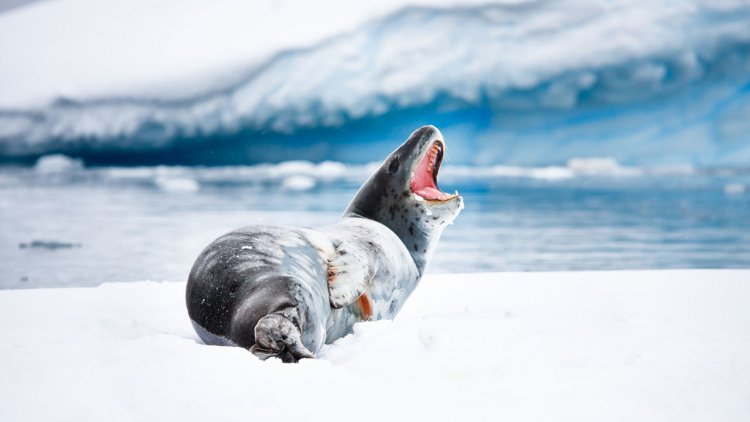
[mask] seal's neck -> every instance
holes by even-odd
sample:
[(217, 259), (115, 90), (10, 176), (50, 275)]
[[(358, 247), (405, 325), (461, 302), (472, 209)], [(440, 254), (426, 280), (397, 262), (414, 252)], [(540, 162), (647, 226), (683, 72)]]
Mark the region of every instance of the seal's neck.
[(379, 222), (392, 231), (401, 241), (409, 253), (421, 276), (424, 272), (431, 257), (435, 247), (442, 233), (443, 227), (437, 224), (431, 225), (419, 224), (419, 221), (414, 219), (418, 216), (411, 215), (413, 211), (400, 211), (401, 218), (391, 218), (391, 212), (387, 209), (383, 212), (376, 209), (371, 212), (364, 210), (358, 210), (354, 209), (350, 206), (341, 218), (364, 218)]

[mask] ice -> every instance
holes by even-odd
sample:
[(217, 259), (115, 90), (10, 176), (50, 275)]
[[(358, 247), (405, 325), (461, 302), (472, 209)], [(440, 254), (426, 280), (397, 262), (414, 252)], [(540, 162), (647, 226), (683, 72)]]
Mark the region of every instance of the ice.
[[(292, 161), (243, 166), (190, 167), (186, 166), (126, 167), (84, 167), (82, 161), (61, 155), (51, 155), (40, 158), (31, 175), (21, 170), (21, 176), (33, 183), (55, 183), (65, 179), (106, 183), (114, 185), (152, 185), (167, 192), (194, 192), (204, 187), (230, 184), (236, 185), (277, 186), (290, 191), (305, 191), (324, 184), (349, 183), (360, 185), (381, 163), (374, 163), (363, 165), (329, 161), (318, 163), (306, 161)], [(554, 182), (577, 178), (625, 178), (632, 179), (649, 177), (698, 176), (712, 175), (718, 171), (727, 172), (727, 176), (733, 177), (743, 174), (745, 167), (702, 170), (683, 165), (661, 166), (624, 166), (612, 158), (572, 158), (565, 166), (507, 166), (503, 165), (473, 166), (446, 165), (441, 168), (439, 178), (442, 185), (449, 187), (457, 180), (467, 181), (522, 178)], [(0, 184), (12, 185), (17, 183), (13, 171), (0, 173)]]
[(609, 157), (575, 157), (568, 160), (565, 166), (508, 166), (504, 165), (490, 166), (474, 166), (470, 167), (454, 166), (441, 170), (441, 174), (457, 177), (493, 177), (526, 178), (555, 181), (577, 177), (633, 177), (651, 175), (690, 175), (694, 169), (689, 166), (650, 166), (646, 167), (622, 166), (616, 159)]
[(82, 160), (73, 158), (60, 154), (53, 154), (49, 155), (46, 155), (38, 159), (34, 167), (36, 172), (41, 174), (64, 173), (83, 169), (83, 164)]
[(345, 175), (349, 169), (344, 163), (330, 161), (326, 161), (319, 164), (317, 168), (318, 175), (322, 178), (339, 178)]
[(167, 192), (197, 192), (200, 188), (200, 184), (195, 180), (188, 178), (158, 177), (153, 182), (161, 189)]
[[(14, 57), (0, 64), (0, 80), (3, 84), (3, 95), (0, 99), (0, 108), (33, 107), (62, 98), (73, 100), (100, 98), (104, 96), (182, 98), (225, 87), (226, 83), (217, 82), (215, 77), (235, 82), (248, 72), (266, 65), (281, 53), (314, 47), (333, 37), (356, 29), (368, 21), (388, 14), (410, 5), (447, 6), (456, 1), (390, 0), (365, 2), (355, 5), (339, 0), (322, 0), (314, 5), (303, 1), (276, 2), (272, 1), (245, 2), (238, 0), (218, 0), (209, 5), (195, 0), (169, 0), (156, 3), (145, 0), (133, 0), (126, 5), (116, 1), (70, 0), (64, 3), (38, 3), (0, 15), (0, 51), (4, 57)], [(170, 28), (170, 37), (158, 37), (166, 28)], [(133, 20), (140, 22), (136, 29), (132, 24)], [(470, 1), (465, 4), (480, 4), (480, 1)], [(30, 26), (46, 30), (33, 31)], [(12, 42), (24, 38), (24, 43)]]
[(299, 176), (291, 176), (283, 180), (282, 184), (282, 188), (289, 190), (296, 191), (304, 191), (309, 190), (315, 187), (316, 183), (315, 179), (311, 177), (298, 175)]
[[(223, 154), (192, 154), (211, 164), (235, 160), (251, 147), (256, 156), (282, 155), (276, 161), (315, 154), (315, 160), (371, 161), (357, 148), (324, 149), (311, 144), (337, 136), (340, 145), (380, 141), (415, 129), (415, 120), (399, 113), (413, 111), (426, 123), (439, 124), (449, 140), (456, 139), (457, 163), (485, 165), (563, 166), (568, 159), (585, 156), (608, 157), (627, 164), (743, 164), (750, 159), (747, 137), (750, 97), (746, 89), (750, 64), (750, 6), (742, 1), (691, 0), (677, 4), (668, 0), (559, 1), (429, 2), (400, 0), (359, 4), (335, 1), (312, 5), (307, 2), (244, 2), (226, 0), (210, 5), (196, 1), (176, 2), (70, 0), (65, 2), (41, 2), (0, 15), (0, 56), (9, 58), (0, 64), (0, 156), (31, 156), (57, 151), (89, 151), (97, 157), (116, 157), (124, 151), (152, 151), (161, 163), (190, 147), (205, 152), (205, 144), (229, 136), (236, 149)], [(296, 157), (283, 156), (273, 135), (285, 134)], [(309, 134), (311, 143), (300, 143), (301, 132), (323, 128), (331, 131)], [(550, 178), (558, 177), (559, 169), (552, 169)]]
[(27, 243), (20, 243), (18, 247), (22, 249), (31, 248), (44, 249), (48, 250), (53, 251), (60, 249), (65, 249), (81, 247), (81, 243), (64, 242), (53, 240), (34, 240)]
[(0, 356), (4, 357), (0, 380), (0, 421), (237, 420), (270, 420), (279, 419), (321, 421), (352, 417), (364, 421), (400, 420), (627, 421), (643, 420), (664, 421), (746, 420), (750, 415), (747, 398), (750, 393), (750, 320), (745, 299), (750, 295), (749, 270), (673, 270), (665, 271), (510, 273), (432, 275), (423, 280), (395, 321), (359, 323), (352, 334), (321, 350), (320, 358), (288, 366), (274, 359), (263, 362), (241, 348), (201, 345), (184, 310), (184, 282), (105, 284), (97, 288), (79, 288), (0, 291)]
[(724, 192), (729, 195), (740, 195), (744, 193), (745, 193), (746, 189), (744, 185), (739, 183), (729, 183), (724, 186)]
[(618, 175), (625, 176), (640, 175), (641, 173), (638, 169), (622, 167), (615, 159), (608, 157), (593, 157), (589, 158), (575, 158), (568, 160), (567, 167), (577, 174), (586, 175)]

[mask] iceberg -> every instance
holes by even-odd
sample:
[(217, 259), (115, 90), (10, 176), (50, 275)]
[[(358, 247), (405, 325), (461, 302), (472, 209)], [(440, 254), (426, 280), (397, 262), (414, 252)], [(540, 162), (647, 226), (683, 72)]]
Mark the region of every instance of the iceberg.
[(451, 140), (452, 158), (462, 164), (560, 165), (575, 157), (608, 157), (627, 165), (673, 164), (706, 166), (743, 165), (750, 160), (750, 5), (740, 0), (638, 1), (633, 0), (540, 2), (525, 0), (462, 2), (387, 1), (358, 6), (332, 0), (321, 4), (225, 1), (210, 5), (195, 2), (105, 2), (75, 0), (39, 3), (0, 14), (0, 55), (11, 59), (0, 62), (0, 161), (32, 161), (44, 154), (61, 153), (96, 164), (237, 164), (304, 159), (363, 163), (387, 151), (423, 123), (437, 124)]

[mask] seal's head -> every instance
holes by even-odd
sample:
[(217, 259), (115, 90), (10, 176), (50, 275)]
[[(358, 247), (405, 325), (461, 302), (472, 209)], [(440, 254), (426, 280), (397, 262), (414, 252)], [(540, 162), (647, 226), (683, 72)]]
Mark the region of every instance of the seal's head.
[(424, 126), (414, 132), (398, 149), (391, 153), (379, 169), (375, 171), (360, 189), (346, 211), (345, 216), (359, 216), (380, 222), (391, 229), (402, 241), (409, 251), (420, 272), (423, 273), (436, 244), (444, 228), (453, 221), (463, 207), (463, 201), (461, 195), (444, 193), (438, 188), (437, 178), (441, 163), (446, 151), (445, 142), (439, 130), (433, 126)]

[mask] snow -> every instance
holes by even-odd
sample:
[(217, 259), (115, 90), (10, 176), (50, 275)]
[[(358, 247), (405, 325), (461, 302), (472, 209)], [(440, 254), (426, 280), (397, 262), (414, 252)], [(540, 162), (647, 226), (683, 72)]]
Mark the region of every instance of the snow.
[(28, 107), (52, 101), (58, 97), (77, 99), (112, 96), (183, 97), (204, 92), (208, 88), (220, 88), (244, 75), (248, 68), (255, 68), (282, 52), (313, 47), (333, 36), (354, 30), (366, 22), (409, 5), (430, 4), (434, 6), (447, 5), (455, 2), (442, 0), (383, 0), (357, 3), (329, 0), (315, 2), (262, 0), (258, 1), (220, 0), (207, 3), (195, 0), (167, 0), (156, 3), (146, 0), (132, 0), (127, 2), (88, 0), (67, 0), (63, 2), (41, 2), (0, 15), (0, 54), (15, 59), (3, 61), (0, 70), (3, 91), (0, 108)]
[(0, 421), (38, 420), (278, 420), (374, 420), (653, 421), (738, 421), (750, 419), (750, 314), (745, 300), (750, 296), (750, 270), (670, 270), (658, 271), (457, 274), (427, 276), (396, 320), (357, 324), (354, 334), (324, 348), (318, 359), (287, 366), (276, 360), (261, 362), (243, 349), (201, 345), (186, 316), (183, 282), (145, 282), (104, 284), (96, 288), (77, 288), (0, 291), (0, 355)]

